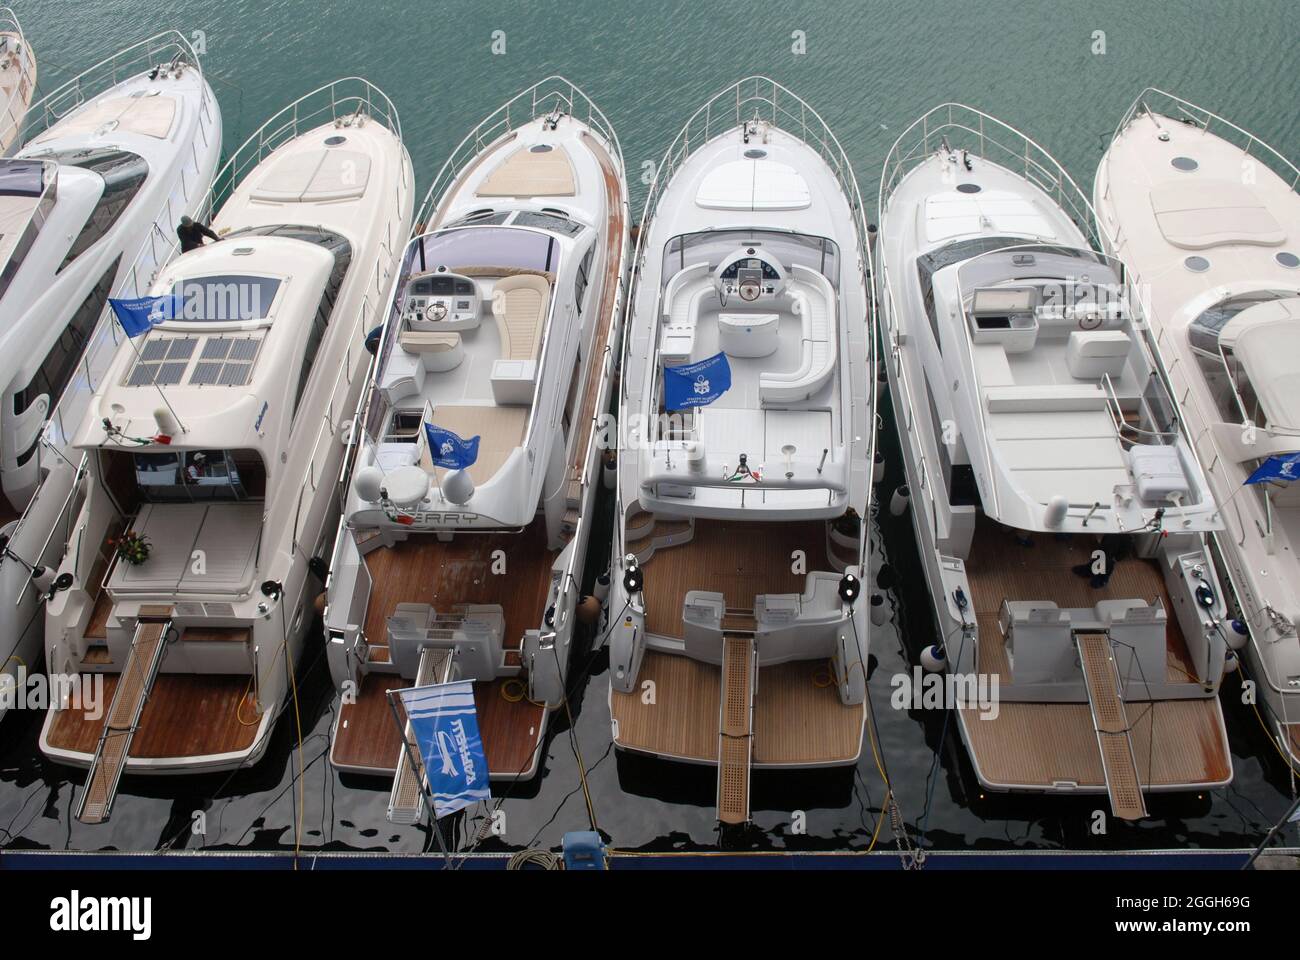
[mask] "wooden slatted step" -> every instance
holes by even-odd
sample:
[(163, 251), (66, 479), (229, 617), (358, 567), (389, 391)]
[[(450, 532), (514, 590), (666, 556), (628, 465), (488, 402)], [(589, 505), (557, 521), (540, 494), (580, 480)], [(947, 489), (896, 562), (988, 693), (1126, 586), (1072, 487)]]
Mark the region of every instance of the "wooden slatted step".
[(1076, 640), (1086, 684), (1113, 815), (1126, 820), (1139, 820), (1147, 815), (1129, 731), (1127, 712), (1121, 693), (1119, 676), (1108, 635), (1102, 633), (1078, 634)]
[(717, 798), (718, 820), (726, 824), (742, 824), (749, 820), (749, 794), (752, 751), (754, 678), (754, 644), (751, 637), (724, 636), (723, 667), (721, 673)]
[[(625, 532), (625, 543), (628, 549), (639, 556), (644, 555), (652, 546), (657, 549), (666, 548), (689, 542), (689, 535), (693, 529), (692, 521), (688, 519), (668, 518), (639, 513), (635, 519), (636, 527), (630, 525)], [(679, 542), (675, 543), (666, 542), (675, 538)], [(642, 518), (652, 516), (654, 518), (648, 521)]]
[[(419, 750), (408, 722), (404, 732), (404, 742), (400, 748), (387, 816), (390, 822), (411, 825), (419, 822), (424, 811), (423, 770)], [(415, 686), (419, 687), (449, 682), (454, 656), (454, 649), (425, 647), (422, 651)]]
[(81, 665), (86, 667), (95, 666), (102, 666), (111, 664), (112, 660), (111, 653), (106, 645), (92, 645), (87, 649), (86, 653), (81, 662)]
[(171, 619), (157, 619), (161, 616), (170, 617), (170, 608), (145, 608), (141, 610), (130, 652), (119, 678), (79, 804), (77, 816), (82, 823), (97, 824), (107, 821), (127, 760), (130, 747), (165, 649)]
[(85, 638), (102, 640), (107, 638), (107, 623), (114, 603), (106, 590), (101, 592), (94, 605), (90, 619), (84, 632)]

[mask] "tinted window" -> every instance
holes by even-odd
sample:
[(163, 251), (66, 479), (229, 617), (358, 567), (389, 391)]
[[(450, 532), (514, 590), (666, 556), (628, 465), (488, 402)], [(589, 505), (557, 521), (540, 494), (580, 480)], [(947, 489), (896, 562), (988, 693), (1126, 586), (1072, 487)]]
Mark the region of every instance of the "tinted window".
[(162, 453), (137, 453), (133, 455), (136, 486), (140, 497), (147, 502), (238, 501), (263, 497), (265, 485), (265, 470), (259, 455), (251, 450), (228, 451), (224, 450), (178, 451)]
[(29, 384), (14, 395), (14, 413), (21, 414), (41, 395), (49, 396), (51, 407), (58, 400), (71, 377), (106, 305), (120, 261), (119, 257), (102, 276), (83, 301), (62, 331)]
[(105, 235), (117, 221), (140, 189), (148, 174), (148, 165), (140, 156), (123, 151), (99, 149), (58, 153), (54, 156), (61, 164), (80, 167), (98, 173), (104, 182), (103, 191), (94, 209), (60, 265), (60, 271)]
[(513, 221), (513, 225), (526, 226), (533, 226), (569, 236), (574, 236), (581, 232), (585, 229), (584, 225), (567, 217), (551, 213), (523, 211), (517, 214)]
[(342, 243), (333, 248), (335, 260), (333, 268), (312, 321), (294, 401), (294, 417), (314, 365), (316, 356), (336, 306), (338, 295), (350, 265), (351, 248), (342, 238), (338, 238)]
[(1005, 248), (1025, 245), (1027, 241), (1022, 238), (998, 237), (984, 237), (953, 242), (921, 256), (916, 260), (922, 299), (937, 347), (942, 351), (938, 322), (935, 310), (932, 278), (935, 273), (947, 267), (990, 252)]
[(225, 322), (266, 319), (281, 284), (279, 279), (247, 275), (215, 275), (207, 277), (184, 279), (173, 286), (171, 295), (183, 297), (180, 312), (174, 319), (189, 322)]
[(583, 308), (583, 303), (586, 291), (590, 281), (589, 272), (594, 254), (594, 248), (588, 252), (579, 265), (575, 285), (575, 302), (577, 311), (581, 315)]
[(9, 159), (0, 163), (0, 196), (12, 196), (34, 198), (40, 197), (44, 191), (44, 161)]
[(558, 260), (555, 239), (545, 234), (528, 230), (497, 227), (473, 227), (447, 230), (420, 239), (416, 252), (416, 262), (419, 272), (430, 271), (444, 266), (453, 271), (468, 267), (497, 267), (506, 269), (517, 268), (545, 271), (557, 270)]

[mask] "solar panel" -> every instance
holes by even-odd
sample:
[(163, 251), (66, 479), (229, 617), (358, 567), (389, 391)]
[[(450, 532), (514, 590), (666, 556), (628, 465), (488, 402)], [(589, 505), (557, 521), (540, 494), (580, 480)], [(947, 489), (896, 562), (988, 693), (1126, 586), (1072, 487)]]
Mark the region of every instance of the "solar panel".
[(155, 381), (161, 385), (179, 384), (183, 378), (188, 362), (164, 362), (158, 366), (158, 374)]
[(127, 386), (135, 387), (148, 386), (153, 382), (153, 373), (156, 369), (156, 365), (138, 362), (131, 371), (127, 380)]
[(252, 364), (226, 363), (222, 370), (217, 383), (226, 386), (242, 386), (248, 384), (252, 368)]
[(217, 383), (223, 363), (201, 360), (195, 365), (194, 371), (189, 380), (189, 385), (208, 385)]
[(236, 337), (214, 337), (206, 339), (200, 358), (189, 381), (193, 385), (245, 386), (250, 382), (253, 368), (262, 341), (261, 337), (240, 336)]
[(203, 350), (201, 356), (201, 360), (224, 360), (228, 355), (230, 346), (233, 341), (223, 338), (217, 337), (215, 338), (209, 338), (205, 341)]

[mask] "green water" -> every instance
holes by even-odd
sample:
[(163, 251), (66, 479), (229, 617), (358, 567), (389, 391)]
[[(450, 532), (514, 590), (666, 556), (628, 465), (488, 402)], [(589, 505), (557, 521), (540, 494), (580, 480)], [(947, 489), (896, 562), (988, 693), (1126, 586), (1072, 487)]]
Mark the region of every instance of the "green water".
[[(1144, 86), (1157, 85), (1236, 121), (1291, 157), (1300, 156), (1294, 2), (1147, 2), (1124, 0), (1072, 3), (995, 0), (869, 4), (761, 0), (740, 4), (374, 2), (348, 5), (294, 0), (147, 3), (140, 0), (13, 0), (40, 62), (45, 91), (129, 43), (167, 27), (203, 32), (204, 64), (224, 108), (228, 150), (287, 102), (339, 76), (358, 74), (382, 87), (396, 103), (422, 191), (450, 150), (479, 119), (521, 88), (558, 71), (585, 89), (609, 117), (623, 144), (637, 215), (646, 187), (638, 178), (708, 95), (746, 75), (765, 73), (807, 99), (833, 128), (852, 159), (872, 220), (880, 165), (893, 140), (913, 118), (945, 99), (968, 103), (1021, 128), (1056, 156), (1086, 189), (1113, 125)], [(44, 762), (37, 746), (40, 715), (10, 716), (0, 731), (0, 847), (68, 849), (293, 848), (299, 786), (303, 797), (303, 849), (438, 850), (428, 829), (386, 823), (387, 785), (336, 774), (325, 759), (336, 699), (316, 643), (304, 655), (299, 678), (305, 774), (297, 781), (296, 738), (284, 717), (262, 762), (231, 777), (127, 780), (106, 827), (83, 827), (70, 814), (83, 775)], [(1099, 798), (1001, 798), (982, 795), (958, 739), (939, 713), (888, 710), (889, 676), (905, 670), (933, 628), (908, 519), (884, 517), (884, 543), (900, 581), (890, 598), (894, 621), (873, 634), (873, 700), (877, 702), (881, 744), (908, 831), (934, 849), (1099, 849), (1250, 846), (1258, 841), (1286, 807), (1291, 781), (1230, 677), (1222, 692), (1237, 778), (1231, 787), (1205, 796), (1151, 798), (1151, 819), (1098, 836), (1089, 829)], [(577, 652), (571, 669), (592, 679), (570, 704), (575, 723), (556, 713), (540, 777), (507, 790), (508, 833), (484, 849), (556, 846), (565, 831), (590, 829), (576, 758), (580, 750), (599, 828), (622, 849), (690, 849), (716, 846), (713, 770), (616, 756), (610, 749), (606, 656)], [(752, 828), (720, 839), (730, 849), (867, 849), (885, 793), (869, 750), (854, 770), (754, 777)], [(881, 442), (891, 461), (884, 492), (902, 481), (888, 408)], [(480, 823), (454, 823), (446, 844), (463, 848)], [(807, 811), (807, 834), (791, 829), (794, 809)], [(493, 31), (504, 31), (505, 54), (493, 55)], [(195, 809), (208, 816), (204, 834), (192, 830)], [(807, 52), (791, 51), (801, 30)]]
[[(188, 35), (202, 30), (207, 52), (204, 61), (226, 113), (226, 143), (232, 147), (291, 99), (339, 76), (357, 74), (382, 87), (396, 103), (422, 188), (466, 131), (510, 95), (551, 73), (561, 73), (583, 88), (606, 113), (619, 135), (630, 172), (657, 159), (691, 112), (715, 91), (748, 74), (765, 74), (791, 88), (822, 114), (852, 157), (868, 208), (873, 208), (880, 165), (895, 136), (927, 108), (950, 99), (970, 104), (1019, 127), (1053, 153), (1081, 184), (1088, 185), (1106, 137), (1142, 87), (1156, 85), (1233, 119), (1290, 156), (1299, 153), (1295, 5), (1284, 0), (1139, 2), (1132, 0), (992, 0), (846, 3), (823, 0), (750, 0), (744, 3), (546, 2), (331, 2), (327, 0), (171, 0), (165, 4), (137, 0), (13, 0), (41, 63), (44, 89), (148, 33), (173, 26)], [(504, 31), (504, 54), (492, 53), (494, 32)], [(1104, 31), (1105, 54), (1094, 54), (1094, 32)], [(794, 32), (802, 30), (806, 53), (795, 54)], [(646, 188), (634, 178), (634, 208)]]

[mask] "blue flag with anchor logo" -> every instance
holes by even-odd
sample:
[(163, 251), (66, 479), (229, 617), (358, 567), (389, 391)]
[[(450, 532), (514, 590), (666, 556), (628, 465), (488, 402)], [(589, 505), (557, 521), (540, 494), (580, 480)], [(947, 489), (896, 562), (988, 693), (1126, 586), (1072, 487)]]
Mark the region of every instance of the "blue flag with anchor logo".
[(731, 370), (725, 353), (720, 352), (712, 357), (692, 364), (664, 368), (664, 405), (666, 409), (676, 410), (707, 405), (713, 402), (731, 387)]
[(183, 302), (181, 296), (170, 295), (125, 299), (110, 298), (109, 302), (115, 315), (128, 337), (133, 338), (145, 333), (158, 323), (181, 316)]
[(464, 469), (472, 465), (477, 459), (480, 437), (476, 436), (466, 440), (453, 432), (426, 422), (424, 425), (429, 447), (431, 460), (435, 465), (450, 469)]
[(406, 689), (398, 691), (419, 752), (434, 807), (435, 817), (439, 818), (490, 797), (489, 772), (478, 724), (471, 680)]
[(1268, 457), (1244, 482), (1249, 485), (1263, 482), (1276, 481), (1287, 482), (1300, 479), (1300, 452), (1284, 455)]

